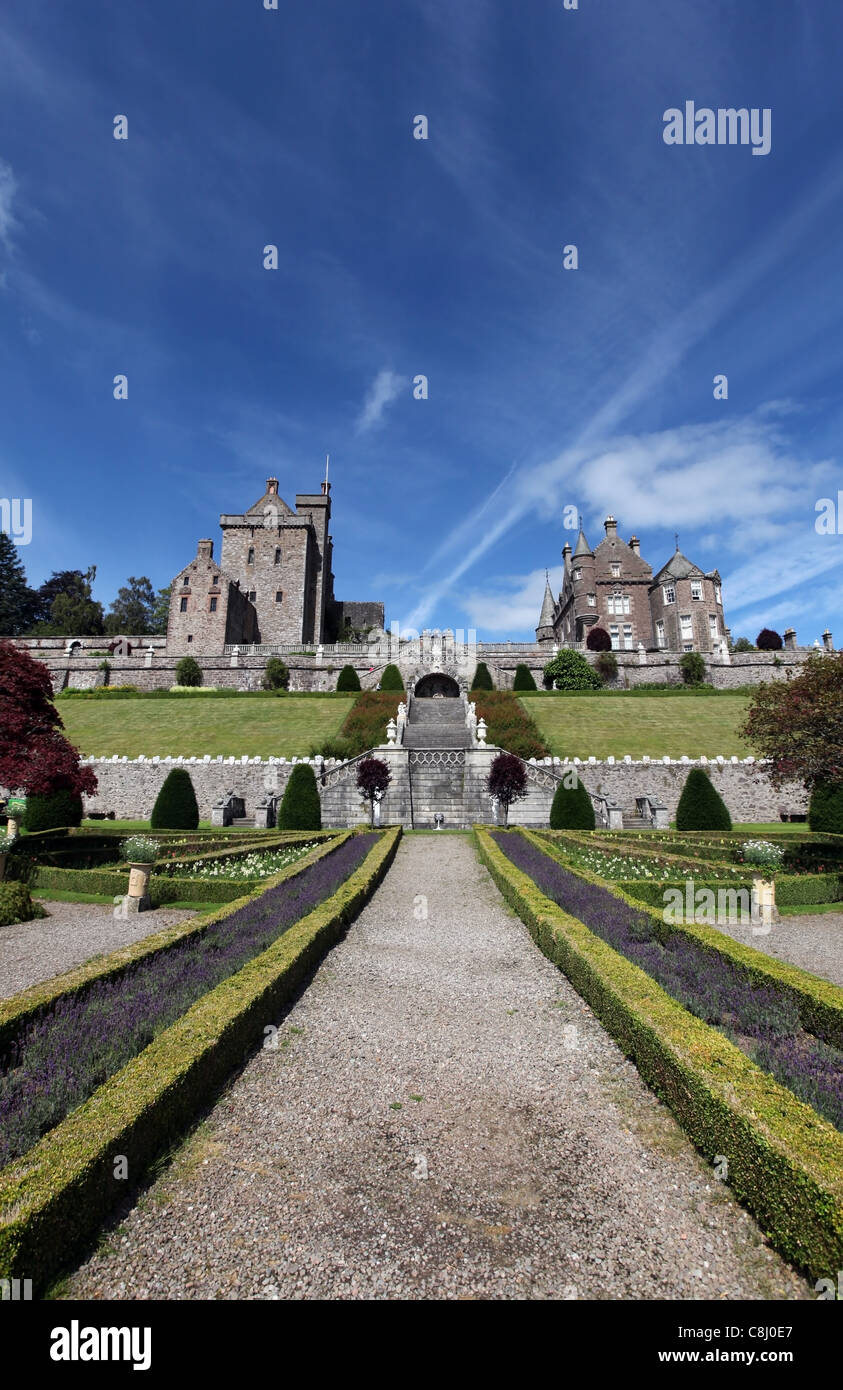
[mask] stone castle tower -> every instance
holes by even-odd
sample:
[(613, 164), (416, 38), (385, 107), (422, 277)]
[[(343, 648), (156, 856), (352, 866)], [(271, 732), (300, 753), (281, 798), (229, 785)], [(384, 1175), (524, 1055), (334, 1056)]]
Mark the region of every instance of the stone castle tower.
[(320, 493), (297, 494), (295, 511), (280, 497), (277, 478), (268, 478), (263, 495), (242, 514), (221, 514), (222, 544), (219, 564), (213, 558), (213, 540), (199, 540), (196, 557), (178, 573), (172, 583), (167, 640), (168, 651), (202, 654), (221, 654), (226, 644), (282, 646), (333, 641), (344, 624), (384, 627), (384, 604), (337, 602), (333, 589), (330, 483), (322, 482)]

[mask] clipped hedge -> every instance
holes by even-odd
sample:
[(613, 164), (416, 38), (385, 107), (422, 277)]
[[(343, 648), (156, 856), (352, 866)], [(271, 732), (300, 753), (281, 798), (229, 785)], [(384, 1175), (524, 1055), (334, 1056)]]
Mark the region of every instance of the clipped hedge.
[(816, 905), (837, 902), (843, 900), (843, 876), (837, 873), (811, 875), (775, 875), (776, 902), (778, 906)]
[[(260, 890), (272, 881), (267, 878), (254, 879), (192, 878), (153, 873), (149, 883), (149, 895), (153, 909), (174, 902), (229, 903)], [(128, 868), (119, 870), (97, 869), (64, 869), (45, 866), (37, 870), (33, 887), (39, 893), (58, 891), (114, 897), (127, 895), (129, 874)]]
[(215, 1095), (263, 1038), (263, 1031), (368, 900), (391, 864), (402, 831), (397, 827), (384, 833), (360, 865), (339, 890), (229, 979), (218, 985), (30, 1150), (0, 1173), (0, 1277), (29, 1277), (39, 1292), (126, 1197), (126, 1183), (114, 1178), (116, 1155), (126, 1157), (133, 1187)]
[(43, 909), (32, 901), (30, 890), (25, 883), (17, 881), (2, 881), (0, 885), (0, 927), (28, 921), (44, 916)]
[(481, 857), (504, 896), (525, 923), (539, 948), (564, 972), (653, 1090), (668, 1104), (685, 1131), (710, 1163), (719, 1155), (727, 1156), (729, 1183), (782, 1254), (816, 1278), (834, 1276), (843, 1263), (843, 1135), (754, 1064), (731, 1042), (676, 1003), (647, 975), (541, 893), (531, 879), (509, 862), (484, 829), (474, 828)]

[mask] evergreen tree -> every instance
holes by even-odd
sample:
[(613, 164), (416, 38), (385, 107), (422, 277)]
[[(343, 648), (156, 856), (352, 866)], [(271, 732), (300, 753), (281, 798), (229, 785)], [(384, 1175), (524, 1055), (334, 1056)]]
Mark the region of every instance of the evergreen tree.
[(120, 588), (112, 603), (104, 622), (105, 632), (112, 635), (121, 633), (131, 635), (150, 634), (156, 608), (156, 596), (149, 579), (145, 576), (128, 578), (127, 585)]
[(23, 565), (20, 558), (19, 548), (5, 532), (0, 531), (0, 636), (18, 636), (27, 631), (36, 619), (38, 610), (38, 595), (27, 584)]
[(96, 566), (90, 566), (85, 572), (74, 570), (55, 572), (38, 589), (37, 625), (33, 630), (36, 635), (74, 636), (101, 635), (104, 631), (103, 607), (92, 595), (92, 586), (96, 576)]
[(399, 692), (403, 693), (405, 689), (402, 677), (397, 666), (391, 663), (384, 668), (381, 678), (379, 687), (381, 691)]
[(545, 665), (543, 672), (547, 685), (554, 685), (556, 689), (577, 691), (600, 688), (601, 684), (600, 676), (582, 653), (569, 649), (563, 649)]
[(293, 767), (284, 792), (277, 818), (277, 828), (285, 830), (321, 830), (321, 803), (313, 769), (309, 764), (297, 763)]
[(494, 689), (494, 684), (486, 663), (480, 661), (477, 665), (471, 685), (471, 690), (484, 690), (489, 691)]
[(578, 829), (593, 830), (595, 826), (595, 817), (592, 800), (584, 784), (577, 778), (574, 786), (568, 786), (567, 777), (558, 784), (553, 800), (550, 813), (550, 829)]
[(337, 691), (354, 692), (359, 692), (361, 688), (359, 678), (354, 667), (350, 665), (346, 665), (340, 671), (336, 687)]
[(180, 659), (176, 666), (176, 684), (181, 686), (198, 687), (202, 685), (202, 671), (197, 661), (192, 656), (187, 656)]
[(813, 790), (810, 802), (808, 820), (811, 831), (839, 834), (843, 834), (843, 783), (817, 782)]
[(516, 691), (537, 691), (537, 686), (535, 680), (528, 666), (523, 663), (519, 663), (516, 668), (514, 679), (513, 688)]
[(729, 831), (733, 827), (727, 807), (706, 773), (701, 769), (692, 769), (687, 778), (677, 807), (676, 822), (678, 830), (702, 830)]
[(167, 776), (156, 799), (150, 819), (151, 829), (186, 830), (194, 830), (198, 828), (199, 820), (199, 810), (194, 788), (189, 774), (184, 768), (173, 768)]
[(172, 586), (168, 585), (158, 591), (153, 609), (149, 631), (154, 635), (166, 635), (168, 626), (171, 592)]
[(27, 798), (26, 807), (23, 819), (23, 827), (31, 833), (59, 828), (80, 826), (83, 815), (83, 804), (80, 795), (68, 788), (63, 788), (46, 795), (32, 795)]
[(262, 679), (262, 687), (266, 690), (286, 690), (289, 685), (290, 674), (287, 665), (278, 657), (269, 657), (266, 662)]

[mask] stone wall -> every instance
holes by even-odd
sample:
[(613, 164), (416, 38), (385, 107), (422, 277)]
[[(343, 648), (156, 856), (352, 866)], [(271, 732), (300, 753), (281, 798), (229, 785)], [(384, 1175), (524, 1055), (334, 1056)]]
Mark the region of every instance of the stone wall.
[[(706, 767), (735, 821), (778, 821), (782, 813), (806, 813), (808, 798), (797, 785), (776, 793), (759, 764), (750, 758), (745, 760), (651, 761), (574, 761), (577, 773), (591, 794), (602, 793), (632, 815), (637, 796), (649, 795), (665, 804), (672, 820), (690, 767)], [(245, 758), (233, 759), (89, 759), (99, 781), (96, 795), (86, 798), (86, 811), (113, 812), (118, 819), (147, 819), (165, 777), (173, 765), (187, 768), (195, 787), (201, 819), (210, 819), (212, 806), (229, 791), (243, 798), (248, 817), (271, 791), (282, 794), (295, 760)], [(490, 764), (498, 750), (487, 746), (466, 750), (453, 769), (414, 766), (410, 777), (409, 750), (399, 747), (378, 748), (376, 755), (390, 764), (393, 780), (382, 807), (383, 823), (431, 825), (437, 809), (445, 813), (447, 825), (491, 821), (491, 803), (484, 786)], [(324, 770), (328, 782), (320, 790), (326, 827), (362, 823), (368, 814), (356, 791), (354, 763), (340, 776), (338, 765), (314, 763), (318, 782)], [(556, 780), (570, 765), (557, 759), (529, 764), (530, 796), (512, 808), (511, 823), (546, 825)]]

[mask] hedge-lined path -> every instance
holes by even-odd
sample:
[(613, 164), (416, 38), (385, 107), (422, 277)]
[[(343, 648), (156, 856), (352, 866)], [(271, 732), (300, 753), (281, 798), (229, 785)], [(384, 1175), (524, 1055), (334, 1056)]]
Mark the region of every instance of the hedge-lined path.
[(157, 909), (124, 917), (114, 917), (114, 905), (43, 900), (40, 904), (50, 916), (0, 928), (0, 998), (7, 998), (35, 984), (52, 978), (88, 961), (93, 957), (111, 952), (195, 915), (195, 911), (188, 909)]
[(767, 934), (755, 934), (750, 926), (743, 926), (737, 923), (719, 924), (719, 929), (741, 942), (769, 955), (797, 966), (835, 984), (843, 986), (843, 912), (822, 913), (784, 916), (774, 923)]
[(68, 1298), (756, 1298), (807, 1298), (816, 1296), (764, 1243), (754, 1223), (709, 1170), (564, 977), (538, 952), (520, 921), (509, 913), (466, 836), (407, 836), (385, 881), (279, 1026), (279, 1048), (258, 1053), (136, 1208), (62, 1289)]

